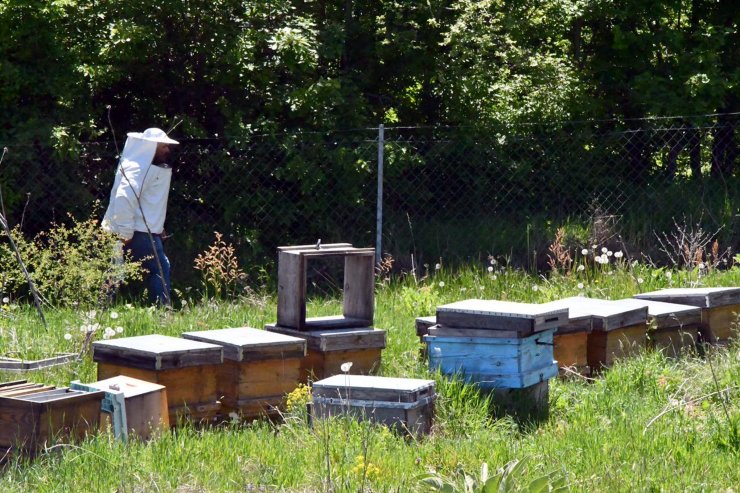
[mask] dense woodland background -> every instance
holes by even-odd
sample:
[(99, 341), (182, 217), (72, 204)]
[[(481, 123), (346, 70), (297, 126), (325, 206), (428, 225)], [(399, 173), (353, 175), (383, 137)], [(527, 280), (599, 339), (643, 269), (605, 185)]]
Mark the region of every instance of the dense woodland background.
[(135, 0), (119, 2), (72, 0), (2, 0), (0, 9), (0, 139), (5, 143), (19, 142), (110, 139), (105, 106), (111, 105), (114, 128), (119, 131), (185, 120), (177, 133), (182, 136), (235, 138), (279, 130), (332, 130), (384, 124), (413, 125), (473, 125), (590, 119), (634, 119), (659, 115), (690, 115), (739, 111), (740, 49), (737, 26), (739, 11), (734, 1), (667, 0), (417, 1), (297, 1), (175, 0), (154, 3)]
[(607, 242), (658, 258), (657, 237), (681, 225), (710, 242), (717, 238), (722, 251), (740, 246), (739, 164), (740, 48), (737, 2), (700, 0), (384, 1), (281, 1), (193, 0), (146, 2), (0, 0), (0, 144), (9, 148), (0, 176), (10, 220), (31, 236), (71, 212), (78, 218), (103, 213), (92, 205), (97, 200), (105, 204), (116, 162), (116, 149), (127, 131), (180, 124), (171, 134), (181, 142), (168, 222), (176, 264), (187, 264), (212, 241), (215, 229), (236, 245), (243, 259), (257, 266), (274, 257), (274, 246), (317, 239), (374, 245), (379, 124), (386, 124), (384, 249), (405, 262), (434, 264), (441, 258), (486, 259), (487, 255), (507, 255), (530, 267), (544, 267), (546, 250), (559, 227), (566, 225), (568, 246)]

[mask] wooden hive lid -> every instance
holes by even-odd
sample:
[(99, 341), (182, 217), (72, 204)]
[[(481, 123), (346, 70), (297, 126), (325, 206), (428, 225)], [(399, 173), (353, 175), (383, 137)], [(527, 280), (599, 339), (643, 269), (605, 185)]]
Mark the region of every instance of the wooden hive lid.
[(434, 394), (434, 380), (415, 379), (345, 374), (338, 374), (313, 383), (312, 388), (313, 395), (319, 397), (359, 400), (395, 402), (414, 402), (420, 399)]
[(703, 308), (710, 308), (728, 305), (740, 304), (740, 287), (718, 287), (708, 288), (669, 288), (635, 295), (634, 298), (639, 299), (659, 301), (683, 304), (695, 306)]
[(295, 255), (305, 257), (318, 257), (341, 256), (374, 256), (375, 252), (375, 248), (357, 248), (348, 243), (336, 243), (334, 244), (323, 244), (318, 248), (314, 245), (306, 245), (282, 246), (278, 247), (279, 254)]
[(648, 320), (655, 323), (655, 328), (659, 329), (671, 327), (677, 327), (700, 324), (701, 322), (701, 308), (696, 306), (658, 301), (629, 298), (628, 299), (616, 300), (627, 306), (631, 305), (639, 307), (647, 307), (648, 311)]
[(224, 353), (224, 359), (239, 361), (269, 359), (301, 356), (305, 355), (307, 342), (301, 338), (273, 332), (247, 327), (239, 327), (204, 331), (188, 332), (182, 334), (183, 338), (215, 344), (222, 346)]
[(591, 330), (604, 331), (609, 331), (647, 322), (648, 312), (647, 307), (629, 305), (615, 301), (576, 296), (548, 303), (558, 306), (568, 306), (570, 318), (575, 319), (585, 320), (585, 317), (591, 317)]
[(93, 360), (100, 363), (110, 363), (130, 367), (153, 370), (161, 370), (222, 363), (223, 359), (223, 348), (218, 345), (174, 337), (156, 334), (101, 341), (93, 342)]
[(122, 392), (125, 398), (130, 398), (164, 390), (165, 386), (143, 380), (123, 375), (113, 377), (84, 385), (84, 386), (102, 391), (109, 391)]
[(437, 307), (436, 322), (441, 325), (452, 327), (516, 331), (525, 335), (539, 331), (557, 327), (568, 320), (568, 308), (552, 307), (541, 304), (524, 303), (493, 300), (469, 299)]

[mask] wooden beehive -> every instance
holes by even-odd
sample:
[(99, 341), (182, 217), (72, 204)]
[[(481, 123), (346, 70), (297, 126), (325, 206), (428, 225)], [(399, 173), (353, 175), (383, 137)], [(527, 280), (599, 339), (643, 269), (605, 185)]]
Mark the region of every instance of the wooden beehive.
[(618, 300), (625, 305), (644, 306), (648, 308), (648, 344), (652, 347), (663, 352), (667, 356), (676, 358), (688, 352), (695, 351), (701, 326), (701, 308), (694, 306), (639, 299)]
[(737, 338), (740, 333), (740, 287), (715, 287), (713, 288), (671, 288), (635, 295), (634, 298), (695, 306), (702, 308), (700, 332), (703, 340), (710, 343), (718, 343), (725, 344), (733, 337)]
[(460, 329), (468, 329), (491, 330), (489, 337), (497, 337), (496, 331), (516, 332), (519, 337), (525, 337), (541, 331), (556, 328), (567, 320), (568, 316), (567, 309), (550, 308), (545, 305), (491, 300), (470, 299), (440, 306), (436, 310), (436, 321), (439, 326)]
[[(357, 248), (345, 243), (317, 245), (286, 246), (278, 248), (278, 291), (277, 326), (304, 331), (322, 330), (334, 328), (368, 327), (373, 325), (374, 303), (374, 258), (375, 252), (373, 248)], [(306, 283), (307, 261), (312, 260), (333, 257), (344, 257), (343, 310), (342, 315), (310, 318), (306, 318)]]
[(146, 440), (155, 437), (170, 427), (166, 388), (161, 385), (123, 375), (114, 377), (86, 384), (72, 381), (72, 388), (90, 391), (102, 391), (106, 393), (100, 408), (103, 412), (101, 422), (106, 421), (113, 429), (114, 435), (118, 438), (125, 441), (131, 436)]
[(544, 305), (555, 308), (568, 309), (568, 319), (556, 329), (553, 339), (554, 347), (553, 356), (561, 369), (566, 369), (584, 375), (591, 374), (588, 359), (588, 338), (592, 328), (592, 315), (569, 307), (573, 304), (564, 299), (546, 303)]
[(355, 416), (359, 419), (382, 423), (398, 431), (419, 435), (428, 433), (433, 425), (435, 393), (433, 380), (381, 377), (350, 374), (334, 376), (315, 382), (312, 387), (312, 414), (314, 418), (326, 418), (337, 415), (348, 414)]
[(429, 366), (431, 371), (439, 371), (444, 375), (457, 376), (484, 389), (503, 388), (522, 388), (537, 384), (557, 375), (557, 364), (553, 360), (553, 337), (554, 329), (548, 329), (524, 338), (478, 337), (444, 337), (432, 335), (424, 336), (428, 349)]
[(56, 388), (40, 384), (33, 384), (22, 380), (0, 384), (0, 449), (9, 453), (21, 453), (34, 455), (45, 447), (60, 443), (66, 443), (83, 439), (87, 434), (98, 430), (100, 406), (104, 395), (103, 391), (91, 393), (72, 390), (68, 388)]
[(423, 337), (428, 334), (428, 331), (430, 327), (437, 325), (436, 316), (426, 316), (424, 317), (417, 317), (415, 320), (415, 324), (416, 334), (423, 345), (424, 342)]
[(301, 366), (306, 354), (306, 343), (304, 339), (247, 327), (183, 333), (183, 338), (220, 345), (224, 351), (224, 361), (219, 370), (218, 386), (224, 413), (238, 412), (245, 420), (273, 414), (283, 407), (285, 396), (296, 388), (301, 380)]
[(223, 357), (222, 346), (179, 338), (154, 334), (149, 335), (93, 342), (93, 360), (98, 363), (98, 379), (103, 380), (120, 375), (124, 375), (165, 386), (167, 390), (169, 421), (172, 426), (176, 425), (179, 417), (197, 420), (214, 418), (220, 410), (218, 387), (218, 376)]
[(342, 372), (340, 368), (343, 363), (352, 362), (352, 372), (359, 374), (371, 374), (378, 371), (381, 363), (381, 351), (386, 345), (386, 331), (369, 327), (308, 331), (301, 331), (273, 325), (266, 325), (267, 331), (304, 339), (307, 344), (307, 351), (306, 356), (301, 362), (301, 382), (320, 380)]
[(573, 297), (548, 303), (551, 306), (567, 306), (572, 320), (580, 319), (580, 324), (585, 324), (586, 319), (590, 318), (590, 332), (587, 337), (587, 362), (591, 371), (597, 371), (603, 367), (611, 367), (617, 359), (634, 355), (645, 349), (647, 344), (647, 307), (639, 307), (614, 301), (580, 297)]

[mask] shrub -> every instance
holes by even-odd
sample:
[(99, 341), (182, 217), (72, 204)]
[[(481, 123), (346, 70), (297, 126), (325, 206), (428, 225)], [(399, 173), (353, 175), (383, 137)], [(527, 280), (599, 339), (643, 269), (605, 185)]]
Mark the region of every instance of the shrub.
[[(49, 230), (40, 232), (32, 240), (26, 239), (18, 226), (12, 231), (13, 239), (24, 262), (40, 294), (48, 303), (58, 306), (91, 306), (106, 300), (114, 288), (133, 279), (141, 279), (140, 264), (121, 254), (120, 261), (114, 260), (114, 252), (120, 252), (120, 244), (114, 236), (99, 227), (97, 219), (91, 218), (80, 221), (69, 215), (70, 225), (54, 223)], [(27, 283), (9, 243), (4, 241), (0, 243), (0, 288), (6, 296), (23, 297), (28, 291)], [(0, 237), (7, 237), (4, 231)]]

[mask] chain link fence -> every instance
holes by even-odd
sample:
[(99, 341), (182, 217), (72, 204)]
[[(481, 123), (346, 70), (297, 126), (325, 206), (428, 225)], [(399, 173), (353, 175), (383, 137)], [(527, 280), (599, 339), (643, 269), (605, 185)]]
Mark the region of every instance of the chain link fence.
[[(167, 244), (175, 283), (193, 283), (193, 259), (211, 244), (216, 230), (236, 247), (246, 270), (273, 273), (276, 246), (287, 244), (349, 242), (357, 246), (378, 246), (396, 259), (398, 267), (409, 268), (429, 263), (485, 260), (490, 255), (500, 255), (533, 268), (537, 251), (543, 259), (557, 227), (566, 227), (573, 242), (621, 242), (635, 251), (655, 254), (655, 233), (670, 231), (678, 224), (698, 224), (713, 234), (724, 247), (738, 248), (740, 236), (740, 179), (738, 114), (684, 118), (651, 119), (622, 122), (610, 120), (486, 128), (412, 128), (392, 127), (330, 132), (252, 136), (233, 141), (182, 139), (173, 156), (174, 174), (166, 227), (172, 237)], [(85, 143), (70, 149), (54, 149), (37, 144), (8, 146), (0, 175), (7, 218), (30, 236), (72, 216), (77, 218), (102, 217), (117, 163), (117, 150), (113, 142)], [(379, 182), (382, 186), (382, 209), (378, 208)]]

